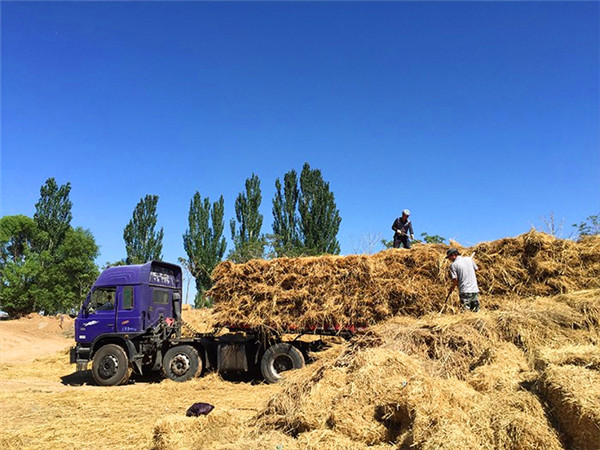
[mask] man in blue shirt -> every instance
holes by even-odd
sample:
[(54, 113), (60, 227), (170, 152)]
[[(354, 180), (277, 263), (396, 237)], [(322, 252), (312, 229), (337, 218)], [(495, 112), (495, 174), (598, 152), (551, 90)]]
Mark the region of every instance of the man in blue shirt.
[(410, 239), (414, 239), (414, 235), (411, 221), (409, 220), (410, 212), (408, 209), (402, 210), (402, 216), (397, 218), (393, 223), (392, 228), (395, 232), (393, 240), (393, 247), (398, 249), (401, 245), (405, 248), (410, 249), (411, 247)]

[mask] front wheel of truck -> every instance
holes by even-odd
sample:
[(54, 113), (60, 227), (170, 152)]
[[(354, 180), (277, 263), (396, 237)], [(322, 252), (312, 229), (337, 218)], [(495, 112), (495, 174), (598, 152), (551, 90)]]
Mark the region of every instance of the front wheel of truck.
[(187, 381), (199, 375), (202, 370), (202, 362), (196, 349), (189, 345), (182, 345), (171, 348), (167, 351), (163, 358), (163, 364), (162, 371), (164, 376), (174, 381), (181, 382)]
[(99, 349), (93, 357), (92, 368), (92, 375), (97, 384), (104, 386), (113, 386), (123, 384), (127, 382), (131, 374), (131, 370), (127, 356), (123, 348), (114, 344), (107, 344)]

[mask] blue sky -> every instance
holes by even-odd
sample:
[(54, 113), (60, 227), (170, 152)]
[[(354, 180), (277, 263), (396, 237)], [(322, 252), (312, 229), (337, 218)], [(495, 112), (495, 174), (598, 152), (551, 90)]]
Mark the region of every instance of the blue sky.
[(320, 169), (333, 190), (342, 219), (339, 237), (343, 255), (363, 250), (369, 237), (392, 238), (391, 223), (403, 208), (410, 208), (416, 235), (424, 231), (468, 244), (522, 234), (552, 212), (565, 226), (565, 236), (571, 232), (570, 225), (600, 211), (599, 94), (599, 3), (595, 2), (299, 2), (295, 3), (125, 2), (1, 2), (1, 34), (1, 215), (33, 215), (41, 186), (48, 177), (72, 184), (73, 225), (90, 229), (101, 248), (99, 264), (125, 257), (122, 232), (141, 196), (158, 194), (158, 224), (165, 228), (163, 259), (174, 262), (184, 254), (182, 242), (191, 198), (196, 190), (214, 200), (221, 194), (225, 197), (227, 238), (235, 198), (252, 172), (260, 176), (263, 195), (264, 232), (271, 232), (274, 182), (292, 168), (299, 171), (305, 161)]

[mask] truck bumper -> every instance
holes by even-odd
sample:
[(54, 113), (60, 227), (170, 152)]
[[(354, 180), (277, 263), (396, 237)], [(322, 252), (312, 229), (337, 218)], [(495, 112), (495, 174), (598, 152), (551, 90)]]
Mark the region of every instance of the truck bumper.
[(76, 364), (76, 372), (87, 370), (89, 361), (90, 348), (81, 347), (78, 345), (74, 347), (71, 347), (70, 352), (70, 364)]

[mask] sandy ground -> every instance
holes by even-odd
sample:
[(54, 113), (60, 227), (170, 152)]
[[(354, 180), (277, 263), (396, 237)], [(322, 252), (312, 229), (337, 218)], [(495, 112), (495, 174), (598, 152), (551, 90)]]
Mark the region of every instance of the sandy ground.
[[(214, 373), (185, 383), (177, 383), (158, 377), (134, 377), (128, 385), (113, 387), (103, 387), (95, 385), (90, 371), (75, 373), (75, 366), (69, 363), (69, 349), (73, 344), (73, 320), (68, 318), (46, 317), (32, 315), (22, 319), (0, 322), (0, 449), (57, 449), (72, 448), (96, 450), (100, 448), (121, 449), (144, 449), (153, 447), (153, 435), (157, 423), (169, 417), (193, 421), (198, 419), (185, 417), (186, 410), (195, 402), (207, 402), (215, 406), (215, 412), (231, 414), (237, 418), (246, 419), (256, 414), (273, 394), (279, 391), (280, 386), (261, 383), (224, 381)], [(200, 326), (201, 320), (196, 319), (188, 313), (188, 318)]]
[(74, 345), (73, 334), (73, 326), (74, 320), (66, 316), (52, 316), (46, 317), (31, 313), (29, 316), (16, 320), (0, 321), (0, 364), (7, 363), (17, 363), (30, 362), (37, 358), (53, 354)]

